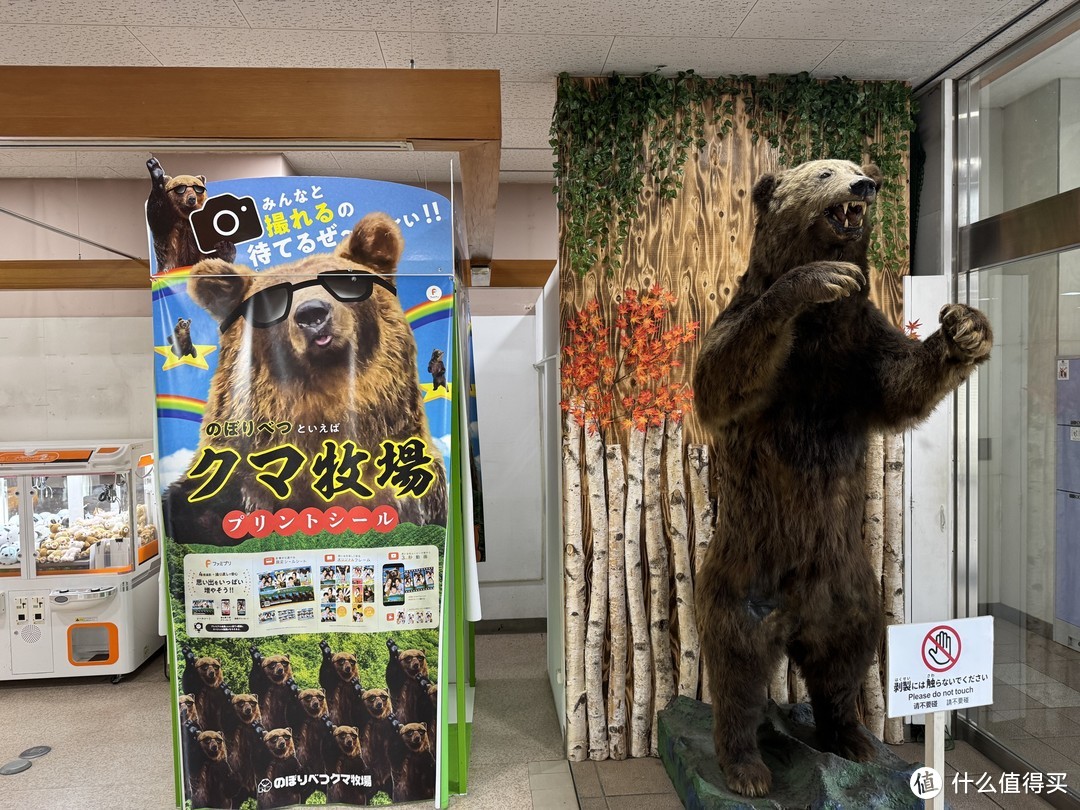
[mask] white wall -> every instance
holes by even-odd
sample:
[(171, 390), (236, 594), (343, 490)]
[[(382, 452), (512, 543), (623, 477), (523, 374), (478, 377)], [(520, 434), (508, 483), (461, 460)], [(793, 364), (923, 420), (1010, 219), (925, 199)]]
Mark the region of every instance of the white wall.
[[(535, 363), (535, 319), (531, 312), (526, 315), (507, 314), (473, 315), (476, 387), (483, 487), (486, 561), (478, 566), (484, 618), (533, 618), (545, 615), (545, 597), (541, 531), (542, 515), (539, 398)], [(469, 294), (474, 313), (484, 308), (485, 289), (473, 288)]]

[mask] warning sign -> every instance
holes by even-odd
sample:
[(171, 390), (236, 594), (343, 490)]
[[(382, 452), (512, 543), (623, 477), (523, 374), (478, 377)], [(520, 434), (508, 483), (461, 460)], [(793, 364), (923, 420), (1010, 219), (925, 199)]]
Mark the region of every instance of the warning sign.
[(887, 650), (887, 715), (891, 717), (968, 708), (992, 703), (993, 645), (993, 617), (986, 616), (938, 623), (899, 625), (888, 627)]
[(924, 638), (922, 656), (924, 664), (933, 672), (944, 672), (949, 670), (958, 662), (961, 649), (960, 637), (955, 629), (947, 625), (940, 625), (930, 630)]

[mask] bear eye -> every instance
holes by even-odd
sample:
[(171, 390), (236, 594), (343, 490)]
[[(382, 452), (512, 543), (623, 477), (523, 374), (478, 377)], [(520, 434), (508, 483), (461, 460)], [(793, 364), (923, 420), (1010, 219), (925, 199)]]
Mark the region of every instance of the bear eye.
[(833, 172), (830, 170), (825, 170), (819, 176), (819, 180), (823, 180), (827, 179), (833, 175)]

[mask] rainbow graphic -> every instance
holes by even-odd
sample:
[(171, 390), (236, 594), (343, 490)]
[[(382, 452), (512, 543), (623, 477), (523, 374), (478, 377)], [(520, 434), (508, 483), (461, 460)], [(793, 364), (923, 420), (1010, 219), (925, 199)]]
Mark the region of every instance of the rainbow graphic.
[(446, 295), (434, 301), (426, 301), (410, 308), (404, 312), (407, 321), (414, 331), (429, 323), (449, 318), (453, 308), (453, 295)]
[(161, 300), (177, 293), (186, 291), (186, 285), (190, 274), (191, 266), (175, 268), (152, 275), (151, 279), (152, 301)]
[(158, 418), (176, 418), (201, 423), (206, 404), (205, 400), (173, 394), (159, 394), (156, 398), (156, 407)]

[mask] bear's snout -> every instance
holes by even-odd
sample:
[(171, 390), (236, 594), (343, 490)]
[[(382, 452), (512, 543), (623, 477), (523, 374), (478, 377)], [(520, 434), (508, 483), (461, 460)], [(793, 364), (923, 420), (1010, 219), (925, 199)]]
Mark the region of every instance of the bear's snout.
[(873, 200), (876, 195), (876, 186), (873, 180), (869, 178), (865, 178), (852, 182), (850, 189), (852, 193), (866, 200)]
[(331, 330), (332, 314), (331, 305), (325, 301), (317, 299), (304, 302), (296, 307), (293, 314), (293, 319), (296, 324), (311, 342), (320, 347), (326, 346), (332, 341), (333, 337)]

